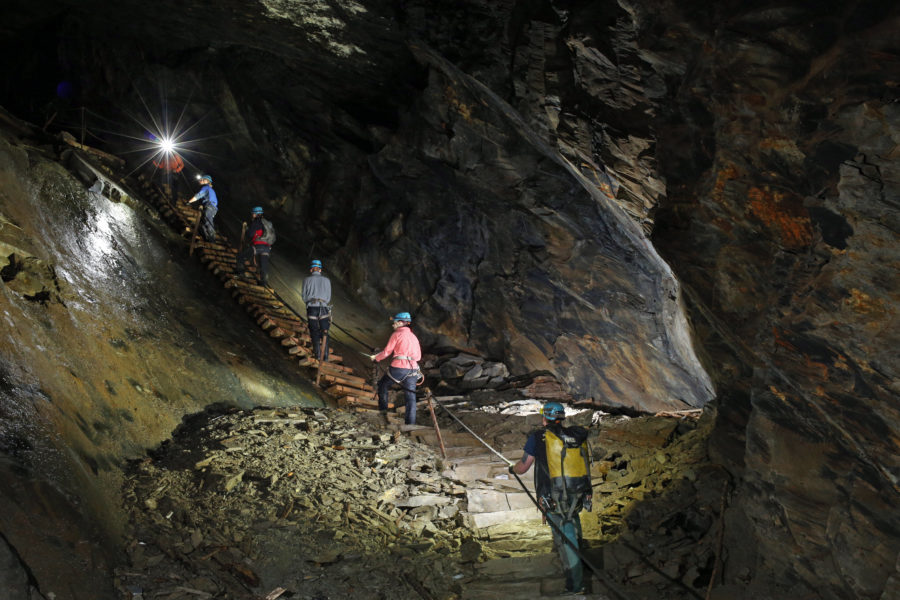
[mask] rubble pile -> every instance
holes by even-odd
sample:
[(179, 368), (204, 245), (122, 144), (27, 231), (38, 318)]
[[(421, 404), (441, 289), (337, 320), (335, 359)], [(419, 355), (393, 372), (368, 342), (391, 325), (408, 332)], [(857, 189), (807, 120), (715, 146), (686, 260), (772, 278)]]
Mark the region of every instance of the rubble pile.
[(166, 443), (142, 461), (133, 464), (124, 488), (125, 508), (130, 520), (127, 548), (129, 566), (118, 571), (118, 585), (128, 598), (207, 598), (250, 599), (288, 594), (295, 598), (456, 598), (467, 568), (462, 562), (477, 558), (478, 552), (471, 556), (471, 532), (458, 524), (458, 515), (465, 506), (465, 488), (441, 476), (442, 464), (430, 449), (384, 429), (376, 422), (338, 410), (289, 409), (242, 411), (233, 409), (204, 412), (187, 420)]

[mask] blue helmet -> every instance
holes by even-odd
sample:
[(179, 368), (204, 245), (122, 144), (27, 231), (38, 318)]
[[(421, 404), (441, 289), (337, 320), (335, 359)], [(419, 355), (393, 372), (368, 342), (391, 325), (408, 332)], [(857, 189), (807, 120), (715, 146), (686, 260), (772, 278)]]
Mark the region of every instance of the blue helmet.
[(399, 312), (390, 320), (395, 321), (402, 321), (411, 322), (411, 316), (409, 312)]
[(205, 179), (208, 180), (210, 185), (213, 183), (213, 180), (211, 176), (207, 174), (204, 174), (199, 177), (199, 180), (201, 180), (201, 181)]
[(547, 420), (554, 421), (565, 419), (565, 409), (562, 404), (555, 402), (548, 402), (541, 408), (541, 413)]
[(315, 259), (316, 260), (312, 260), (311, 264), (310, 269), (317, 268), (322, 269), (323, 267), (321, 260)]
[(260, 206), (255, 206), (257, 207), (253, 207), (251, 211), (253, 215), (262, 215), (263, 213), (263, 208)]

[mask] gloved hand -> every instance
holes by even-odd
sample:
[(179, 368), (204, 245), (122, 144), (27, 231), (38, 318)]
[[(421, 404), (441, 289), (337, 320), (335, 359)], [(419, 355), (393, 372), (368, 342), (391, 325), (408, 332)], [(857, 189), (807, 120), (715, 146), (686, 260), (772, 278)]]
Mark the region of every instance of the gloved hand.
[(584, 498), (583, 503), (583, 507), (587, 512), (591, 512), (592, 508), (592, 497), (588, 496)]
[(508, 465), (508, 472), (511, 474), (517, 474), (515, 470), (515, 467), (516, 463), (514, 463), (510, 462)]
[(376, 355), (374, 354), (368, 354), (366, 355), (371, 361), (375, 362)]

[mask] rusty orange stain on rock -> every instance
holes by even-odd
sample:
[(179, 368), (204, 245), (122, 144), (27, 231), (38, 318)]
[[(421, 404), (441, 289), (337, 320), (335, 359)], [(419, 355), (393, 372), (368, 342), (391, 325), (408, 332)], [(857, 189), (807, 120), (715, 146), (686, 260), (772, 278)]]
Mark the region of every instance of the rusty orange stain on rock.
[(752, 187), (748, 193), (750, 201), (749, 207), (752, 214), (777, 234), (785, 248), (795, 249), (810, 245), (812, 238), (812, 228), (808, 214), (799, 198), (790, 198), (781, 192), (773, 191), (767, 187), (763, 188)]
[(821, 378), (827, 380), (828, 378), (828, 365), (811, 359), (808, 355), (804, 354), (804, 358), (806, 363), (806, 366), (812, 371), (814, 375), (818, 374)]
[(879, 299), (874, 299), (869, 295), (858, 289), (854, 288), (850, 290), (850, 296), (843, 301), (850, 308), (859, 313), (866, 314), (876, 314), (881, 315), (887, 313), (888, 311), (883, 301)]
[(712, 195), (714, 200), (718, 202), (721, 201), (724, 189), (728, 182), (737, 178), (739, 174), (737, 167), (733, 164), (729, 163), (719, 170), (716, 179)]

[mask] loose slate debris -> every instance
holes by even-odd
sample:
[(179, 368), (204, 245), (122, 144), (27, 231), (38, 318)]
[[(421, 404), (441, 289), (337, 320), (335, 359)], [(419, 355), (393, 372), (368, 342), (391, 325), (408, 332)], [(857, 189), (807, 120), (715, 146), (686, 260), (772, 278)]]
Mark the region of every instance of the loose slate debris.
[(440, 461), (431, 449), (368, 424), (339, 410), (288, 409), (261, 409), (194, 416), (148, 458), (132, 464), (123, 490), (126, 504), (129, 567), (117, 571), (117, 583), (127, 598), (140, 588), (144, 598), (184, 599), (189, 598), (257, 599), (280, 589), (295, 598), (458, 598), (461, 591), (454, 577), (466, 572), (460, 546), (473, 534), (456, 522), (460, 509), (465, 509), (465, 489), (442, 477)]

